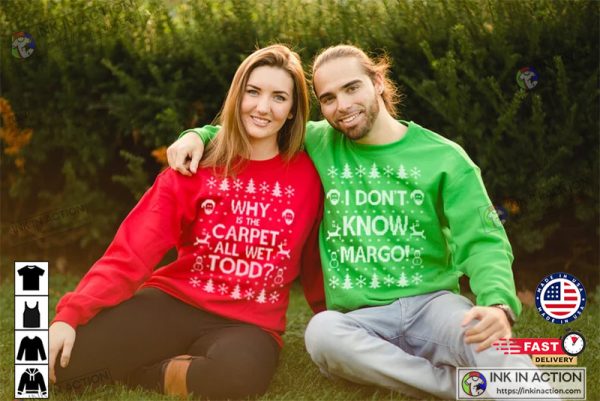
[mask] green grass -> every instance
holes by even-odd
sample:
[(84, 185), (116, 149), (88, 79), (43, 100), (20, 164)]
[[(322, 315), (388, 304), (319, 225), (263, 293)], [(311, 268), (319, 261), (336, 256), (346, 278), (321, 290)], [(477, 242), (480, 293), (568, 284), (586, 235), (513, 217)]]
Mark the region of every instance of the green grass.
[[(310, 318), (311, 313), (304, 300), (299, 287), (295, 286), (292, 292), (290, 307), (288, 311), (288, 330), (284, 337), (285, 345), (281, 355), (278, 369), (268, 392), (257, 400), (263, 401), (270, 400), (292, 401), (311, 400), (343, 401), (350, 400), (409, 400), (409, 398), (388, 390), (357, 385), (344, 381), (330, 381), (322, 376), (305, 351), (303, 339), (304, 328)], [(14, 282), (5, 280), (0, 285), (0, 400), (13, 399), (14, 383), (13, 357), (14, 353), (13, 323), (14, 307)], [(587, 367), (587, 400), (600, 400), (600, 386), (598, 378), (600, 359), (600, 338), (597, 334), (598, 328), (599, 307), (596, 300), (600, 294), (598, 289), (588, 304), (581, 318), (569, 327), (581, 331), (586, 337), (588, 344), (585, 352), (579, 356), (578, 365)], [(51, 400), (59, 401), (74, 400), (123, 400), (127, 401), (140, 400), (175, 400), (176, 398), (139, 390), (131, 390), (121, 385), (114, 385), (91, 390), (83, 394), (74, 395), (51, 392)], [(534, 309), (526, 308), (515, 328), (515, 337), (559, 337), (564, 331), (564, 326), (550, 324), (543, 321)], [(51, 277), (50, 304), (51, 316), (60, 296), (74, 287), (78, 279), (74, 277), (55, 274)]]

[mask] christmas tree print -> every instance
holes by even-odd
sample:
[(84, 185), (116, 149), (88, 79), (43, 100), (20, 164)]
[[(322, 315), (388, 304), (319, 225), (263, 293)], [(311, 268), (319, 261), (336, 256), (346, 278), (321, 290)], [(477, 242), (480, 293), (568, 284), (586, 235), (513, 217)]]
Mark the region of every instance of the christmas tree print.
[(341, 177), (345, 179), (349, 179), (353, 177), (353, 175), (350, 166), (346, 163), (343, 168), (343, 169)]
[(246, 192), (252, 194), (256, 193), (256, 189), (255, 184), (252, 178), (251, 178), (248, 183), (247, 187), (246, 188)]
[(371, 281), (370, 288), (376, 289), (380, 287), (379, 280), (379, 279), (376, 273), (373, 273), (372, 279)]
[(380, 176), (379, 172), (375, 163), (373, 163), (370, 170), (368, 178), (380, 178)]
[(282, 196), (282, 192), (280, 186), (281, 185), (277, 182), (276, 182), (273, 188), (272, 195), (274, 197), (280, 197)]
[(266, 292), (264, 288), (260, 291), (260, 292), (256, 299), (256, 302), (261, 303), (261, 304), (266, 302)]
[(238, 300), (236, 299), (241, 299), (241, 293), (239, 284), (237, 284), (234, 288), (230, 295), (231, 297), (232, 298)]
[(351, 289), (353, 288), (352, 284), (351, 279), (348, 273), (346, 275), (343, 283), (342, 286), (343, 289)]
[(219, 187), (219, 190), (223, 191), (227, 191), (230, 189), (229, 182), (228, 178), (224, 178), (221, 183)]
[(409, 284), (405, 273), (403, 272), (402, 272), (397, 282), (397, 285), (400, 287), (407, 287)]
[(408, 175), (405, 168), (403, 164), (401, 164), (398, 169), (397, 177), (401, 179), (405, 179), (408, 178)]
[(208, 293), (213, 293), (214, 291), (214, 286), (212, 278), (210, 279), (209, 279), (203, 288), (204, 291)]

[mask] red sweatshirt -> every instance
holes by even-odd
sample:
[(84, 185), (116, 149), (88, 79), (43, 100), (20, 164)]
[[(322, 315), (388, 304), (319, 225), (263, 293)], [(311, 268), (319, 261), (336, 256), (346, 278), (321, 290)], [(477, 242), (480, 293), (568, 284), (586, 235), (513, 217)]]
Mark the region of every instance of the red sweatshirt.
[[(287, 164), (278, 156), (266, 161), (249, 161), (242, 171), (234, 177), (221, 177), (210, 168), (201, 169), (193, 177), (186, 177), (169, 169), (164, 171), (122, 223), (106, 252), (90, 269), (73, 292), (68, 293), (58, 302), (55, 321), (63, 321), (74, 327), (85, 324), (101, 310), (118, 304), (131, 297), (141, 287), (155, 287), (191, 305), (224, 317), (257, 325), (274, 335), (281, 345), (280, 335), (285, 329), (285, 318), (291, 283), (300, 275), (306, 297), (314, 311), (325, 310), (322, 275), (318, 247), (318, 229), (321, 217), (322, 189), (318, 174), (305, 153), (301, 153)], [(164, 254), (175, 246), (178, 252), (177, 260), (154, 271)]]

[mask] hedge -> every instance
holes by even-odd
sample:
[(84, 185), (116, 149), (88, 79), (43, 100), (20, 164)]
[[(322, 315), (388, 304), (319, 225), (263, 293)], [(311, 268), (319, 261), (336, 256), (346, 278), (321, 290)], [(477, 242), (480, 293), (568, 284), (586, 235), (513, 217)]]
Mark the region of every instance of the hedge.
[[(256, 47), (280, 41), (291, 45), (302, 55), (307, 71), (313, 56), (323, 47), (339, 43), (355, 43), (375, 56), (387, 51), (393, 60), (392, 77), (403, 88), (402, 118), (415, 121), (461, 144), (481, 168), (491, 199), (507, 216), (506, 227), (519, 260), (573, 271), (597, 281), (598, 251), (598, 143), (599, 3), (592, 1), (464, 1), (252, 0), (146, 1), (141, 0), (20, 2), (4, 0), (0, 18), (6, 39), (19, 30), (28, 32), (36, 40), (34, 54), (22, 60), (11, 55), (9, 42), (2, 46), (1, 80), (2, 146), (2, 262), (29, 256), (61, 258), (84, 269), (107, 247), (119, 223), (164, 164), (164, 148), (174, 141), (180, 130), (209, 123), (219, 109), (232, 76), (240, 61)], [(516, 78), (519, 69), (532, 66), (540, 77), (532, 90), (521, 88)], [(313, 101), (312, 118), (320, 118)]]

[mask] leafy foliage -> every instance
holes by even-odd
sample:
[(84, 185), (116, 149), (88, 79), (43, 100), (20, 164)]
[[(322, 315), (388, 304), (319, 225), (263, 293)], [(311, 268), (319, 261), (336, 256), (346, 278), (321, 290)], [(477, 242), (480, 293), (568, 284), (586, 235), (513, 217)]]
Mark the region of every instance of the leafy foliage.
[[(237, 66), (255, 47), (281, 41), (296, 47), (307, 65), (321, 48), (342, 42), (357, 44), (376, 56), (385, 50), (393, 60), (392, 78), (404, 88), (403, 116), (461, 143), (481, 169), (492, 200), (511, 212), (506, 226), (518, 256), (530, 254), (542, 262), (559, 256), (558, 268), (573, 268), (593, 278), (598, 262), (598, 63), (599, 4), (591, 1), (468, 1), (452, 2), (425, 1), (293, 0), (207, 0), (163, 2), (156, 0), (118, 0), (114, 2), (63, 1), (25, 2), (6, 0), (0, 12), (0, 18), (6, 34), (26, 29), (36, 40), (36, 52), (26, 60), (5, 56), (1, 69), (4, 96), (13, 108), (19, 128), (33, 134), (17, 153), (4, 153), (1, 163), (6, 178), (1, 185), (3, 230), (30, 217), (71, 205), (84, 204), (92, 217), (87, 230), (80, 230), (64, 245), (64, 238), (44, 237), (45, 248), (67, 247), (72, 254), (78, 248), (93, 260), (111, 240), (117, 225), (161, 167), (151, 157), (152, 150), (170, 144), (182, 129), (207, 123), (217, 114)], [(514, 79), (519, 68), (533, 66), (539, 74), (539, 83), (532, 91), (523, 91)], [(33, 246), (11, 248), (11, 253), (36, 254), (39, 243)], [(119, 156), (121, 151), (128, 151), (129, 164)], [(137, 159), (137, 172), (127, 169)], [(317, 105), (313, 102), (313, 118), (318, 118)], [(4, 234), (3, 246), (13, 246)]]

